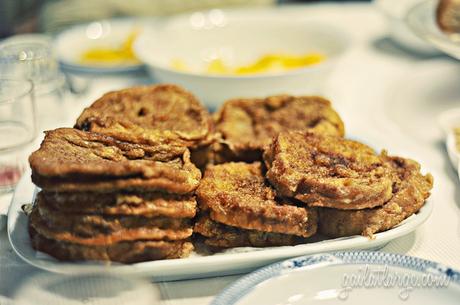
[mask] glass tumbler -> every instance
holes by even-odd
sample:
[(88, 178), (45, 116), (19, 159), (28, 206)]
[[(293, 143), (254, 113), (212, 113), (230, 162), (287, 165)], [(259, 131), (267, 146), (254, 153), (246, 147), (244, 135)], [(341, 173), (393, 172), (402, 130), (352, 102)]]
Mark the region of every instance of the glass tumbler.
[(12, 41), (0, 45), (0, 76), (15, 79), (31, 79), (34, 83), (36, 96), (50, 93), (58, 89), (63, 86), (64, 79), (59, 70), (58, 64), (52, 52), (50, 45), (44, 41)]
[(66, 84), (64, 75), (60, 72), (58, 63), (52, 51), (50, 43), (46, 39), (38, 40), (30, 40), (17, 38), (0, 44), (0, 78), (32, 80), (34, 87), (34, 94), (37, 106), (37, 118), (40, 129), (52, 129), (57, 121), (64, 117), (66, 112), (65, 99), (65, 86)]
[(0, 193), (11, 191), (17, 183), (23, 172), (26, 166), (26, 156), (24, 156), (26, 146), (35, 139), (37, 132), (36, 113), (35, 109), (34, 90), (34, 86), (32, 82), (28, 80), (0, 79)]

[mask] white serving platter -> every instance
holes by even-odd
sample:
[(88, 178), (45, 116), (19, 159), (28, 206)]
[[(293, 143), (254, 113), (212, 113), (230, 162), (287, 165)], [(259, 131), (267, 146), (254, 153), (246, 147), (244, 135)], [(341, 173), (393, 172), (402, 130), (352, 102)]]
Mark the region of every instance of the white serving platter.
[(43, 253), (35, 251), (31, 246), (28, 232), (27, 217), (22, 210), (21, 205), (32, 202), (36, 188), (30, 178), (30, 171), (23, 176), (15, 191), (8, 215), (8, 235), (12, 248), (24, 261), (36, 267), (53, 272), (69, 274), (96, 272), (112, 272), (118, 274), (127, 274), (142, 277), (150, 277), (155, 281), (201, 278), (220, 275), (238, 274), (251, 271), (262, 266), (284, 259), (303, 255), (345, 250), (375, 250), (381, 248), (394, 239), (401, 237), (413, 231), (427, 220), (433, 209), (433, 201), (429, 199), (417, 214), (413, 215), (391, 230), (376, 234), (374, 240), (361, 236), (354, 236), (320, 241), (312, 243), (293, 246), (262, 248), (237, 248), (211, 255), (205, 256), (195, 253), (188, 258), (146, 262), (127, 265), (100, 263), (61, 262)]

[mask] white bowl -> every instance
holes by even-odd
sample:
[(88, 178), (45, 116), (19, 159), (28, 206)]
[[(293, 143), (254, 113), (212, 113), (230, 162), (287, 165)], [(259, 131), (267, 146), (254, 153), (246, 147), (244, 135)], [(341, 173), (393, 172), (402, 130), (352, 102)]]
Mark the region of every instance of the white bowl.
[[(184, 86), (195, 94), (210, 107), (216, 107), (226, 99), (237, 97), (251, 97), (285, 93), (298, 94), (318, 93), (319, 88), (331, 70), (332, 65), (345, 50), (349, 39), (341, 30), (321, 23), (297, 20), (291, 20), (260, 12), (250, 15), (240, 11), (211, 10), (164, 20), (162, 24), (144, 30), (133, 46), (138, 58), (146, 64), (149, 72), (156, 81), (174, 83)], [(309, 67), (277, 73), (237, 76), (204, 74), (200, 72), (208, 62), (217, 56), (233, 66), (239, 66), (253, 62), (263, 55), (270, 53), (304, 54), (311, 52), (320, 52), (328, 58), (323, 62)], [(176, 59), (183, 60), (192, 72), (182, 72), (171, 67), (171, 61)]]
[(147, 22), (146, 20), (125, 18), (124, 19), (101, 20), (74, 26), (64, 31), (57, 35), (54, 41), (54, 48), (57, 57), (62, 69), (67, 72), (88, 74), (99, 74), (131, 72), (136, 72), (142, 70), (143, 66), (141, 63), (130, 63), (107, 65), (99, 65), (85, 64), (80, 62), (80, 57), (86, 50), (96, 47), (113, 47), (118, 46), (123, 43), (133, 30), (141, 31)]

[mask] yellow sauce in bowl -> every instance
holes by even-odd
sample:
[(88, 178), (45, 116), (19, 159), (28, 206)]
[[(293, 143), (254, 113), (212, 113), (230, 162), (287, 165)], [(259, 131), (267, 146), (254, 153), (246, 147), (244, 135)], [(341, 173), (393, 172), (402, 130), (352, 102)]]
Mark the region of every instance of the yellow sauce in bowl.
[[(306, 67), (321, 63), (327, 58), (319, 53), (308, 53), (303, 55), (279, 54), (269, 54), (263, 55), (253, 62), (247, 65), (232, 67), (227, 64), (220, 58), (213, 60), (206, 65), (203, 72), (206, 74), (229, 75), (246, 75), (270, 73), (282, 72)], [(190, 70), (184, 61), (180, 59), (173, 59), (171, 62), (171, 67), (179, 71), (190, 72)]]
[(138, 34), (138, 31), (132, 31), (122, 43), (117, 47), (98, 47), (90, 48), (81, 54), (80, 59), (80, 63), (87, 65), (122, 65), (139, 64), (140, 62), (136, 57), (133, 51), (132, 47), (135, 40)]

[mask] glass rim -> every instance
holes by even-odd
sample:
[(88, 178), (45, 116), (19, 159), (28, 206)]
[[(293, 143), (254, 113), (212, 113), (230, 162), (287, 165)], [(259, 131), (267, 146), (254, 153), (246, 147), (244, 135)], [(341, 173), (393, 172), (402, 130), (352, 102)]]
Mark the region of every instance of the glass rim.
[(0, 99), (0, 105), (11, 104), (15, 103), (16, 102), (24, 97), (28, 95), (32, 95), (34, 88), (34, 84), (32, 80), (28, 79), (16, 79), (0, 78), (0, 84), (4, 82), (21, 83), (21, 84), (26, 83), (28, 84), (28, 88), (25, 91), (18, 94), (10, 98)]
[[(52, 53), (51, 46), (44, 42), (38, 41), (18, 41), (14, 42), (8, 42), (0, 46), (0, 53), (5, 50), (7, 50), (11, 48), (17, 48), (21, 46), (34, 47), (42, 47), (42, 51), (46, 51), (46, 55), (40, 54), (40, 56), (31, 58), (27, 58), (19, 61), (26, 61), (30, 62), (33, 61), (42, 60), (52, 55)], [(10, 55), (3, 58), (0, 61), (14, 62), (18, 62), (17, 57), (13, 54), (8, 54)]]

